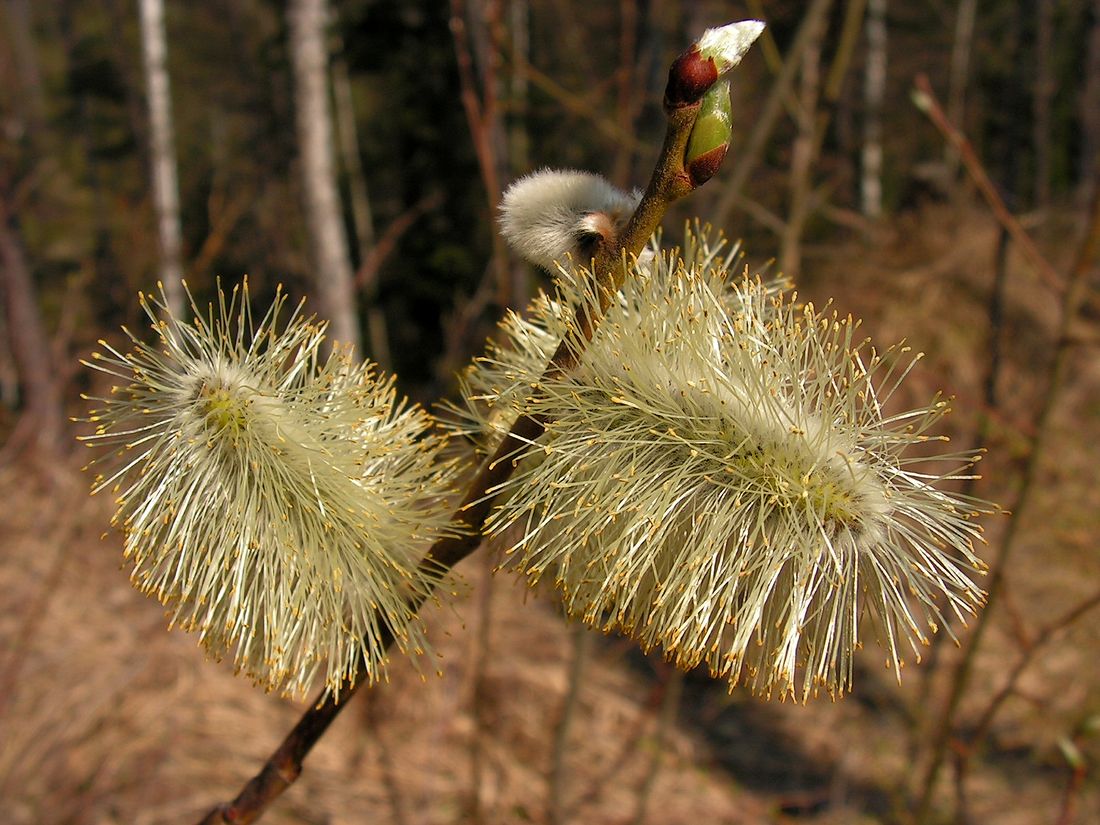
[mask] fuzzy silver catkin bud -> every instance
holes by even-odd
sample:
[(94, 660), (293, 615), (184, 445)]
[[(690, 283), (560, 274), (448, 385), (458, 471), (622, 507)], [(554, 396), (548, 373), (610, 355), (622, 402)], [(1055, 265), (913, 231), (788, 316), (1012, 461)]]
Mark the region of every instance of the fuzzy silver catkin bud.
[(524, 259), (553, 273), (558, 266), (587, 265), (600, 242), (614, 239), (622, 229), (640, 200), (641, 194), (638, 190), (629, 195), (617, 189), (599, 175), (580, 171), (544, 169), (521, 178), (505, 192), (500, 207), (500, 229), (507, 243)]
[(94, 466), (111, 468), (97, 478), (95, 490), (111, 490), (118, 506), (113, 522), (122, 532), (135, 586), (163, 601), (173, 624), (195, 633), (214, 656), (231, 655), (237, 669), (267, 689), (300, 698), (319, 680), (333, 693), (363, 677), (371, 683), (381, 677), (387, 656), (384, 639), (391, 632), (399, 649), (411, 653), (425, 649), (424, 635), (409, 600), (428, 596), (434, 584), (417, 564), (428, 544), (451, 531), (445, 497), (450, 493), (451, 467), (438, 461), (441, 445), (426, 414), (397, 400), (393, 384), (340, 349), (323, 361), (319, 355), (325, 327), (294, 312), (280, 330), (277, 320), (286, 297), (280, 293), (270, 311), (257, 322), (250, 313), (247, 286), (204, 316), (192, 303), (196, 318), (190, 323), (173, 316), (163, 301), (142, 297), (158, 340), (150, 345), (131, 335), (133, 349), (125, 355), (106, 344), (86, 364), (120, 381), (87, 418), (97, 426), (87, 444), (115, 451), (97, 459)]

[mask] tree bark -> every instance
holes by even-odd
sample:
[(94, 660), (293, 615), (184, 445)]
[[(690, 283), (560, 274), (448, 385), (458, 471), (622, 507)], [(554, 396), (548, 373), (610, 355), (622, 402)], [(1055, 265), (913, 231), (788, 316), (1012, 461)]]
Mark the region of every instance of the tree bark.
[(315, 269), (314, 280), (320, 314), (330, 321), (330, 340), (360, 348), (360, 336), (347, 234), (344, 226), (335, 178), (332, 117), (327, 86), (328, 57), (325, 42), (327, 11), (325, 0), (291, 0), (289, 10), (290, 46), (294, 71), (296, 119), (305, 207)]
[(40, 318), (33, 279), (27, 264), (22, 241), (7, 212), (6, 204), (0, 202), (0, 295), (3, 299), (6, 327), (23, 397), (22, 417), (11, 437), (11, 446), (22, 447), (22, 437), (28, 437), (30, 447), (40, 452), (52, 452), (60, 446), (63, 420), (61, 395), (50, 357), (50, 344)]
[(169, 308), (176, 314), (182, 313), (184, 302), (181, 259), (182, 237), (180, 225), (179, 193), (172, 118), (163, 0), (140, 0), (141, 34), (149, 122), (151, 173), (160, 252), (159, 276)]
[[(965, 98), (976, 13), (977, 0), (961, 0), (956, 17), (956, 24), (950, 64), (949, 83), (946, 108), (948, 118), (958, 129), (965, 129)], [(953, 183), (957, 174), (959, 157), (955, 149), (949, 143), (945, 148), (945, 161), (947, 168), (946, 180)]]
[(802, 57), (797, 120), (798, 132), (793, 142), (789, 180), (790, 190), (788, 214), (780, 245), (780, 268), (785, 276), (795, 281), (799, 278), (801, 266), (801, 241), (805, 225), (810, 212), (811, 175), (817, 151), (818, 104), (821, 86), (821, 47), (824, 24), (823, 20), (815, 25), (812, 36), (808, 40)]
[(1052, 61), (1054, 0), (1038, 0), (1037, 36), (1035, 45), (1036, 77), (1033, 100), (1033, 140), (1035, 156), (1035, 176), (1033, 194), (1036, 206), (1045, 207), (1050, 201), (1051, 149), (1051, 116), (1052, 100), (1056, 90)]
[(1081, 131), (1080, 192), (1082, 205), (1090, 203), (1100, 170), (1100, 0), (1093, 0), (1090, 29), (1088, 35), (1086, 62), (1084, 69), (1084, 86), (1080, 100)]

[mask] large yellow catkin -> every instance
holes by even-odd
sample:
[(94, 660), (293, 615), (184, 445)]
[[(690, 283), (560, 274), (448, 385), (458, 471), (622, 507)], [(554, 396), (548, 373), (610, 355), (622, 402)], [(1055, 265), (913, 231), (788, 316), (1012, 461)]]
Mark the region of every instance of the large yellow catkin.
[[(597, 298), (569, 283), (534, 302), (527, 317), (511, 316), (502, 326), (507, 341), (495, 347), (467, 375), (466, 433), (481, 431), (487, 450), (499, 437), (500, 421), (525, 413), (545, 423), (545, 433), (524, 452), (487, 526), (509, 545), (513, 565), (533, 579), (550, 576), (561, 587), (567, 610), (595, 627), (622, 630), (688, 668), (704, 662), (716, 675), (766, 694), (806, 700), (821, 691), (834, 696), (851, 688), (853, 652), (860, 644), (859, 616), (869, 611), (892, 667), (900, 671), (906, 646), (916, 652), (948, 614), (962, 619), (983, 602), (975, 578), (984, 568), (972, 549), (982, 530), (973, 517), (993, 507), (947, 490), (943, 483), (967, 475), (975, 456), (930, 454), (930, 429), (947, 409), (937, 398), (923, 408), (890, 415), (884, 407), (913, 362), (903, 348), (877, 355), (857, 333), (858, 323), (799, 303), (773, 283), (730, 272), (736, 258), (696, 229), (679, 249), (661, 253), (627, 280), (571, 375), (541, 376), (552, 343), (571, 331), (572, 305)], [(947, 469), (929, 476), (935, 461)]]
[(120, 381), (89, 416), (98, 426), (88, 445), (115, 451), (97, 459), (97, 489), (115, 489), (118, 506), (114, 521), (123, 533), (134, 585), (167, 605), (171, 623), (198, 635), (213, 656), (231, 656), (238, 670), (268, 690), (301, 697), (319, 680), (333, 693), (359, 679), (378, 680), (387, 657), (383, 637), (391, 631), (399, 648), (414, 653), (427, 647), (409, 599), (425, 597), (434, 584), (417, 564), (430, 542), (450, 531), (446, 505), (452, 475), (424, 413), (397, 400), (393, 384), (339, 350), (324, 360), (319, 354), (325, 327), (294, 312), (284, 325), (277, 322), (286, 298), (281, 293), (261, 320), (253, 320), (246, 286), (203, 315), (196, 307), (191, 323), (171, 315), (163, 300), (144, 299), (157, 338), (149, 344), (132, 335), (132, 350), (124, 354), (106, 345), (88, 364)]

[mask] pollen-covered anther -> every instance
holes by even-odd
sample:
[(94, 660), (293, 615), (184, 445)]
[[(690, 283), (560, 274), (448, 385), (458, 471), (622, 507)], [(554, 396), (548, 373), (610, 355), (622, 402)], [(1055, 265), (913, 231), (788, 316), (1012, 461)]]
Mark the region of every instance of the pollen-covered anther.
[(981, 531), (972, 517), (990, 512), (992, 506), (945, 490), (937, 483), (965, 476), (972, 456), (924, 456), (946, 467), (938, 476), (909, 471), (923, 435), (945, 412), (937, 403), (897, 416), (882, 412), (909, 367), (895, 350), (880, 358), (850, 336), (855, 323), (837, 322), (782, 296), (778, 285), (728, 275), (734, 258), (701, 234), (689, 233), (680, 251), (659, 254), (653, 264), (626, 282), (572, 374), (543, 378), (536, 393), (528, 390), (560, 337), (570, 338), (569, 306), (598, 300), (575, 280), (533, 303), (529, 318), (511, 316), (503, 326), (508, 339), (467, 376), (466, 434), (479, 432), (489, 453), (501, 435), (487, 423), (504, 408), (555, 423), (524, 454), (487, 526), (511, 547), (510, 561), (533, 581), (550, 572), (563, 591), (568, 611), (605, 630), (620, 629), (682, 664), (705, 663), (715, 674), (767, 694), (806, 700), (821, 688), (834, 698), (850, 688), (861, 615), (869, 613), (899, 672), (898, 642), (925, 643), (918, 625), (972, 612), (981, 595), (971, 578), (983, 568), (970, 547)]
[(381, 676), (386, 654), (378, 644), (383, 626), (392, 631), (400, 649), (422, 649), (422, 631), (409, 606), (409, 599), (427, 595), (432, 586), (417, 564), (428, 543), (450, 531), (444, 499), (450, 490), (450, 464), (437, 461), (441, 442), (429, 433), (426, 415), (396, 399), (393, 384), (339, 352), (324, 360), (319, 354), (325, 328), (293, 313), (282, 327), (276, 322), (286, 300), (281, 291), (263, 318), (252, 317), (247, 286), (202, 314), (192, 301), (195, 320), (188, 323), (172, 315), (161, 300), (142, 297), (156, 340), (149, 344), (131, 335), (133, 349), (124, 355), (106, 344), (86, 363), (124, 384), (96, 401), (101, 425), (87, 443), (110, 451), (94, 463), (115, 465), (96, 479), (95, 489), (117, 491), (115, 524), (121, 526), (134, 584), (168, 606), (170, 623), (196, 633), (212, 656), (233, 655), (235, 669), (269, 690), (301, 697), (318, 679), (334, 690), (362, 675), (371, 682)]

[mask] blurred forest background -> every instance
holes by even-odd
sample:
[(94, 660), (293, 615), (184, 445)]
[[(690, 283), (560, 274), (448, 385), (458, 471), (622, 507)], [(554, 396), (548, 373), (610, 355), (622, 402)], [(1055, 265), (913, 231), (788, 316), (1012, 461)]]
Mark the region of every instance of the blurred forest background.
[[(463, 563), (464, 598), (430, 615), (444, 677), (423, 683), (408, 664), (395, 661), (390, 683), (357, 698), (264, 821), (324, 823), (959, 823), (1100, 823), (1100, 514), (1100, 389), (1095, 200), (1100, 139), (1100, 3), (1095, 0), (760, 0), (729, 2), (670, 0), (352, 0), (325, 5), (317, 0), (164, 1), (110, 0), (2, 0), (0, 23), (0, 487), (0, 808), (7, 823), (171, 823), (192, 821), (251, 777), (302, 709), (256, 691), (199, 653), (192, 638), (164, 631), (161, 608), (128, 588), (117, 535), (101, 538), (111, 502), (87, 496), (76, 442), (81, 393), (105, 389), (80, 363), (102, 338), (122, 346), (121, 326), (145, 330), (136, 294), (182, 273), (199, 304), (247, 275), (257, 308), (282, 284), (398, 378), (401, 391), (426, 404), (454, 392), (454, 374), (477, 351), (505, 307), (522, 307), (546, 277), (511, 258), (493, 231), (494, 206), (510, 180), (544, 165), (597, 170), (622, 187), (644, 186), (664, 132), (661, 98), (669, 62), (708, 26), (758, 16), (770, 27), (733, 76), (734, 141), (722, 172), (665, 220), (670, 238), (693, 215), (744, 241), (752, 267), (774, 260), (806, 297), (858, 316), (880, 347), (904, 338), (927, 354), (909, 381), (910, 402), (925, 403), (938, 388), (956, 396), (951, 435), (959, 446), (989, 448), (973, 491), (1011, 510), (988, 525), (989, 607), (953, 645), (943, 634), (899, 687), (872, 644), (862, 655), (853, 695), (836, 704), (770, 705), (694, 672), (684, 676), (623, 640), (590, 634), (561, 620), (552, 593), (533, 598), (495, 566), (491, 548)], [(913, 99), (920, 74), (968, 145), (961, 147)]]

